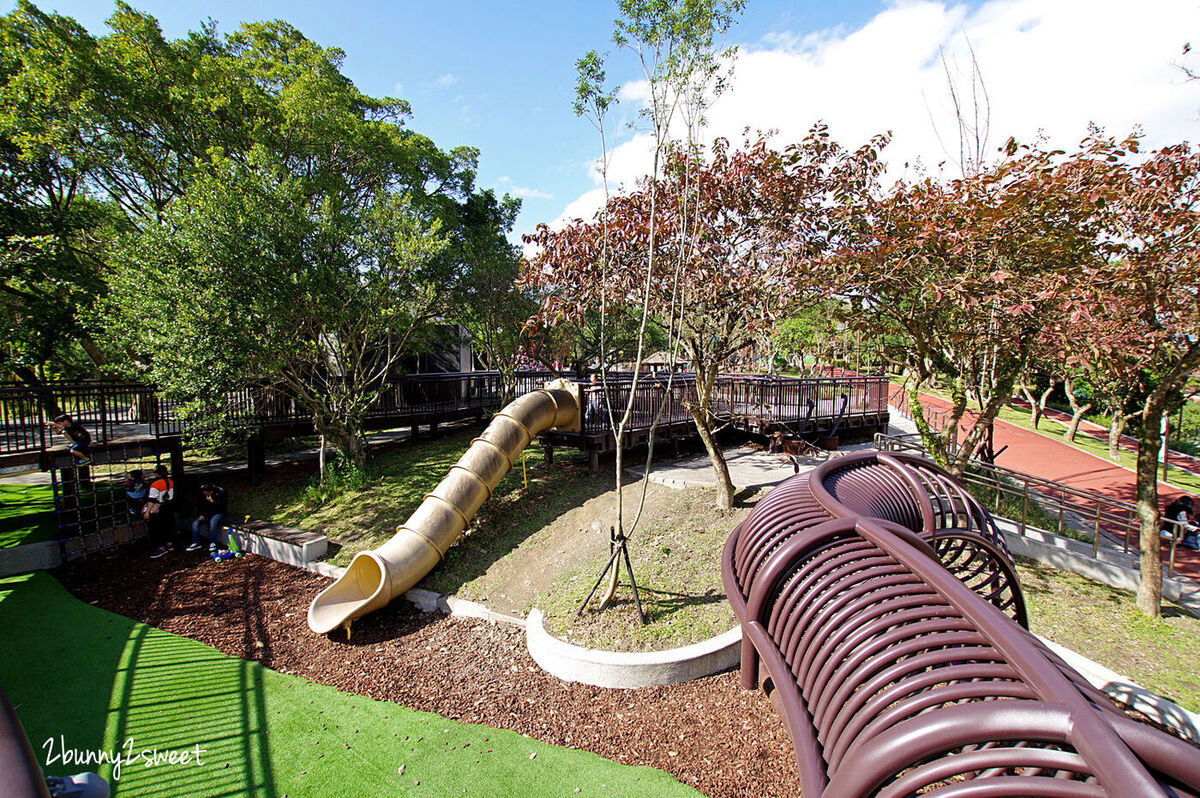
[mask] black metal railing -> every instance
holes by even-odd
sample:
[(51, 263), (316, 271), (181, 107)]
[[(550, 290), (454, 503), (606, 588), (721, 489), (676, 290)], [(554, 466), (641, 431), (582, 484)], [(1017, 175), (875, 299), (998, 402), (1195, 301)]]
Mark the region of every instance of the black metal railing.
[[(66, 440), (54, 437), (45, 425), (59, 412), (68, 412), (88, 428), (97, 444), (140, 437), (170, 437), (203, 427), (206, 413), (160, 395), (152, 384), (114, 382), (50, 383), (40, 387), (0, 384), (0, 454), (43, 451)], [(714, 388), (714, 411), (719, 419), (745, 428), (751, 419), (761, 426), (793, 427), (803, 418), (811, 401), (816, 403), (818, 418), (833, 418), (845, 404), (845, 418), (876, 417), (887, 410), (887, 382), (885, 377), (848, 374), (834, 378), (806, 379), (756, 375), (720, 375)], [(504, 399), (499, 372), (407, 374), (390, 378), (365, 415), (371, 423), (393, 422), (398, 426), (451, 420), (488, 409), (498, 409)], [(603, 391), (607, 384), (610, 405), (619, 417), (634, 393), (629, 431), (647, 430), (656, 418), (661, 425), (684, 424), (692, 418), (687, 406), (696, 404), (695, 374), (642, 374), (635, 387), (632, 373), (609, 374), (603, 383), (585, 384), (585, 433), (604, 434), (609, 428)], [(312, 416), (293, 395), (276, 387), (262, 384), (243, 387), (218, 396), (220, 414), (228, 426), (250, 428), (311, 424)], [(529, 392), (560, 376), (547, 371), (519, 371), (515, 377), (514, 396)]]
[[(1072, 529), (1088, 538), (1095, 558), (1102, 540), (1128, 554), (1138, 550), (1141, 527), (1136, 504), (1096, 492), (1078, 488), (979, 460), (972, 460), (969, 469), (959, 477), (964, 483), (990, 493), (994, 513), (1006, 517), (1015, 524), (1019, 534), (1026, 535), (1026, 528), (1042, 528), (1031, 519), (1031, 512), (1035, 506), (1041, 515), (1040, 525), (1050, 527), (1044, 530), (1062, 535)], [(876, 434), (874, 446), (879, 451), (927, 454), (918, 437), (910, 435), (895, 436)], [(1163, 541), (1169, 546), (1166, 565), (1168, 576), (1174, 576), (1177, 538)]]

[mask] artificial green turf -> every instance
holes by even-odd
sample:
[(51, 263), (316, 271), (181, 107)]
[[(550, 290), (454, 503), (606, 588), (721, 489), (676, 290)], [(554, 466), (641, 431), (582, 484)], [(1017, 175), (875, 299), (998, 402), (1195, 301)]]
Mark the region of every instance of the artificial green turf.
[[(84, 604), (68, 594), (52, 576), (38, 573), (0, 580), (0, 627), (4, 632), (6, 656), (0, 658), (0, 679), (48, 776), (93, 769), (110, 780), (114, 795), (167, 796), (520, 795), (630, 795), (696, 795), (662, 771), (620, 765), (589, 753), (546, 745), (509, 731), (462, 723), (345, 693), (224, 655), (207, 646)], [(64, 750), (133, 753), (116, 781), (112, 765), (45, 764)], [(194, 751), (200, 749), (200, 762), (148, 765), (143, 751)]]
[(54, 513), (53, 488), (49, 485), (0, 484), (0, 548), (57, 539), (57, 532)]

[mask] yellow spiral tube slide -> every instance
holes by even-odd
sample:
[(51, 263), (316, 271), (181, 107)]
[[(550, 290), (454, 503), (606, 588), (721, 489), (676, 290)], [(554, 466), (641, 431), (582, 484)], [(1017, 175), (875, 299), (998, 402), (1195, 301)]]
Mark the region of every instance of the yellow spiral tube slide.
[(439, 484), (387, 542), (373, 550), (358, 553), (342, 577), (314, 598), (308, 612), (308, 625), (315, 633), (327, 633), (385, 605), (412, 587), (441, 561), (445, 554), (514, 463), (524, 448), (538, 435), (552, 428), (578, 430), (582, 419), (580, 386), (560, 379), (514, 400), (498, 413)]

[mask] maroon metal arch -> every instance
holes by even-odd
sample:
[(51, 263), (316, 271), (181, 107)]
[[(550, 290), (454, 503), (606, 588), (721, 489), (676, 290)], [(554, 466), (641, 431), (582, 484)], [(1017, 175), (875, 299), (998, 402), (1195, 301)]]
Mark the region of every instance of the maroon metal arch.
[[(1200, 796), (1200, 749), (1126, 718), (1110, 701), (1012, 619), (1015, 576), (998, 573), (996, 563), (1011, 566), (1006, 550), (986, 533), (998, 532), (981, 506), (935, 466), (867, 455), (836, 461), (782, 484), (729, 536), (723, 562), (725, 588), (743, 626), (742, 684), (751, 689), (763, 679), (793, 741), (804, 796), (1017, 795)], [(889, 514), (884, 520), (863, 518), (850, 508)]]
[(831, 459), (808, 473), (787, 479), (758, 504), (753, 513), (732, 533), (722, 567), (729, 567), (726, 584), (738, 585), (731, 598), (739, 618), (755, 574), (767, 556), (792, 535), (826, 520), (862, 515), (899, 525), (927, 540), (943, 566), (1024, 627), (1028, 625), (1025, 603), (1013, 562), (1001, 532), (985, 508), (949, 474), (927, 459), (915, 455), (865, 452)]

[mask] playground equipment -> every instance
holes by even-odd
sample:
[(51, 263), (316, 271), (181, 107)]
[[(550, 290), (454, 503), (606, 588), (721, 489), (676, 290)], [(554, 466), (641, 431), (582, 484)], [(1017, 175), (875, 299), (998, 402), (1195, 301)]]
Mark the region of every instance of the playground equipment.
[(1064, 796), (1200, 796), (1200, 750), (1127, 716), (1024, 628), (1024, 603), (1001, 536), (984, 509), (945, 472), (920, 458), (867, 453), (835, 460), (781, 484), (731, 533), (722, 562), (724, 586), (743, 628), (741, 679), (746, 690), (764, 685), (794, 743), (803, 796), (917, 795)]
[(344, 575), (312, 601), (308, 613), (308, 624), (315, 633), (327, 633), (388, 604), (393, 599), (408, 590), (438, 564), (506, 473), (512, 468), (519, 454), (536, 436), (552, 428), (578, 431), (582, 414), (580, 385), (559, 379), (518, 398), (501, 410), (455, 465), (390, 540), (378, 548), (357, 554)]
[[(757, 505), (754, 511), (730, 536), (723, 559), (723, 577), (735, 614), (743, 618), (749, 591), (767, 558), (791, 537), (816, 524), (838, 518), (861, 516), (881, 519), (923, 539), (942, 564), (969, 587), (1021, 625), (1028, 626), (1024, 598), (1004, 538), (985, 508), (944, 470), (921, 456), (900, 453), (862, 452), (831, 459), (811, 471), (784, 481)], [(750, 654), (749, 643), (743, 642), (743, 656)]]

